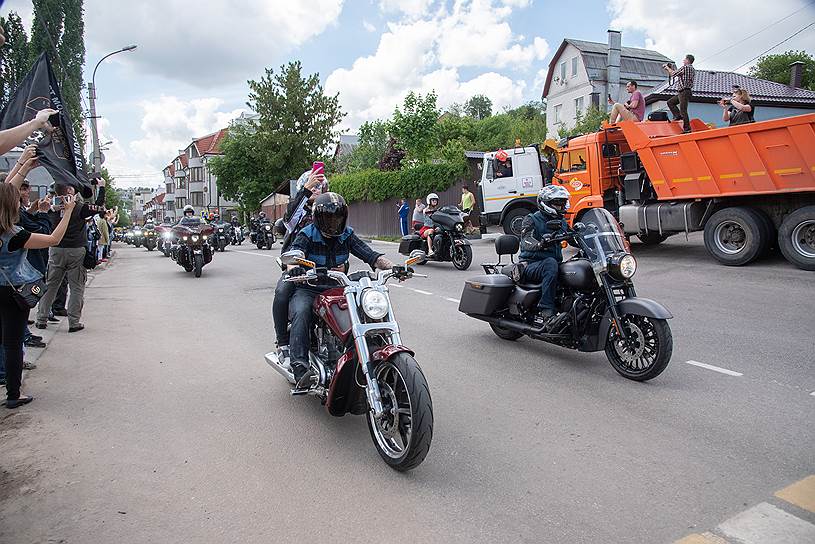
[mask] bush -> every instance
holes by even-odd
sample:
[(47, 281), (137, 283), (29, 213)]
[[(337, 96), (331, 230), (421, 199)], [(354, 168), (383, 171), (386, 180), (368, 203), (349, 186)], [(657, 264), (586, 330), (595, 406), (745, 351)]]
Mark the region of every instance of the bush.
[(331, 190), (340, 194), (349, 202), (360, 201), (382, 201), (392, 198), (423, 196), (428, 193), (446, 190), (466, 173), (466, 163), (463, 161), (458, 163), (426, 163), (396, 171), (381, 171), (377, 169), (370, 169), (344, 174), (335, 175), (331, 179)]

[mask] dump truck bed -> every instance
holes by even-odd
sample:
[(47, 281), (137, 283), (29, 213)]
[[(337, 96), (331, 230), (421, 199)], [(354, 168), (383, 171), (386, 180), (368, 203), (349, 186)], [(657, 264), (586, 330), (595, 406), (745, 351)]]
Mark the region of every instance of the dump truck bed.
[(705, 130), (679, 135), (649, 134), (646, 125), (623, 121), (620, 126), (632, 151), (636, 151), (660, 200), (669, 200), (803, 192), (815, 192), (815, 114), (802, 115), (730, 127)]

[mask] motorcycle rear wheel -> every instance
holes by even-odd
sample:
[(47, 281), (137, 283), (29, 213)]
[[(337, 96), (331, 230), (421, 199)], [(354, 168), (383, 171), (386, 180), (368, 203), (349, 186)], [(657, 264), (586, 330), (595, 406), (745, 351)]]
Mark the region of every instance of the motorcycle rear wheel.
[(610, 363), (617, 372), (624, 377), (636, 381), (645, 381), (655, 378), (664, 371), (670, 361), (672, 353), (672, 333), (666, 320), (634, 315), (624, 315), (622, 319), (624, 329), (629, 342), (627, 346), (620, 341), (613, 326), (609, 333), (608, 339), (606, 343), (605, 352)]
[(372, 411), (368, 411), (367, 420), (372, 440), (381, 458), (392, 468), (399, 471), (408, 471), (422, 463), (430, 449), (433, 431), (433, 408), (428, 384), (416, 360), (408, 354), (403, 352), (395, 355), (387, 361), (379, 364), (374, 372), (380, 391), (385, 413), (381, 418), (376, 418)]
[(194, 274), (196, 278), (200, 278), (202, 274), (203, 262), (203, 255), (194, 255)]

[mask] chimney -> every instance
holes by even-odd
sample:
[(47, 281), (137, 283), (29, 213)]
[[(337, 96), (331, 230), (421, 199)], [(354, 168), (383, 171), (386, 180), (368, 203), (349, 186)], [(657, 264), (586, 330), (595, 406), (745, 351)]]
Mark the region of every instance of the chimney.
[(804, 67), (805, 65), (803, 61), (795, 61), (789, 65), (791, 70), (790, 75), (790, 87), (800, 88), (802, 84), (803, 74)]
[[(607, 68), (607, 94), (612, 95), (612, 100), (616, 101), (620, 100), (619, 94), (621, 54), (621, 31), (608, 30), (608, 45)], [(601, 103), (606, 103), (605, 96)]]

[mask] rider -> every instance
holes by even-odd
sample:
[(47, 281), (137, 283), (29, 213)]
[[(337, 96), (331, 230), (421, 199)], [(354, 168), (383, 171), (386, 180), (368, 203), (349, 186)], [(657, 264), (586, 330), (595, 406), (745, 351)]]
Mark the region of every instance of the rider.
[[(538, 211), (525, 217), (522, 224), (522, 230), (520, 260), (528, 263), (523, 274), (523, 282), (541, 284), (541, 297), (538, 303), (538, 313), (535, 318), (535, 325), (539, 327), (544, 325), (556, 314), (555, 303), (559, 263), (563, 261), (561, 244), (552, 242), (552, 236), (569, 230), (563, 214), (569, 207), (569, 193), (563, 186), (547, 185), (540, 190), (537, 197)], [(554, 220), (559, 221), (560, 227), (553, 229), (547, 223)]]
[(433, 235), (435, 232), (431, 215), (437, 210), (439, 202), (439, 196), (435, 193), (431, 193), (427, 195), (426, 200), (427, 206), (421, 211), (424, 215), (424, 224), (419, 231), (419, 235), (427, 240), (428, 251), (427, 256), (429, 257), (433, 256)]
[[(371, 248), (355, 235), (351, 228), (346, 226), (348, 214), (348, 207), (343, 197), (335, 193), (328, 192), (322, 194), (315, 199), (313, 205), (313, 223), (300, 231), (290, 249), (302, 251), (306, 259), (313, 261), (318, 268), (336, 269), (342, 267), (349, 260), (349, 253), (354, 255), (375, 269), (387, 270), (393, 268), (393, 263)], [(305, 284), (298, 284), (291, 299), (291, 365), (297, 389), (304, 389), (310, 386), (315, 373), (308, 361), (312, 320), (312, 310), (315, 297), (331, 285), (310, 286)], [(296, 266), (289, 266), (289, 276), (301, 274), (305, 271)]]
[(188, 204), (183, 209), (183, 216), (180, 220), (178, 224), (185, 226), (191, 226), (200, 225), (203, 221), (198, 217), (196, 215), (193, 206)]

